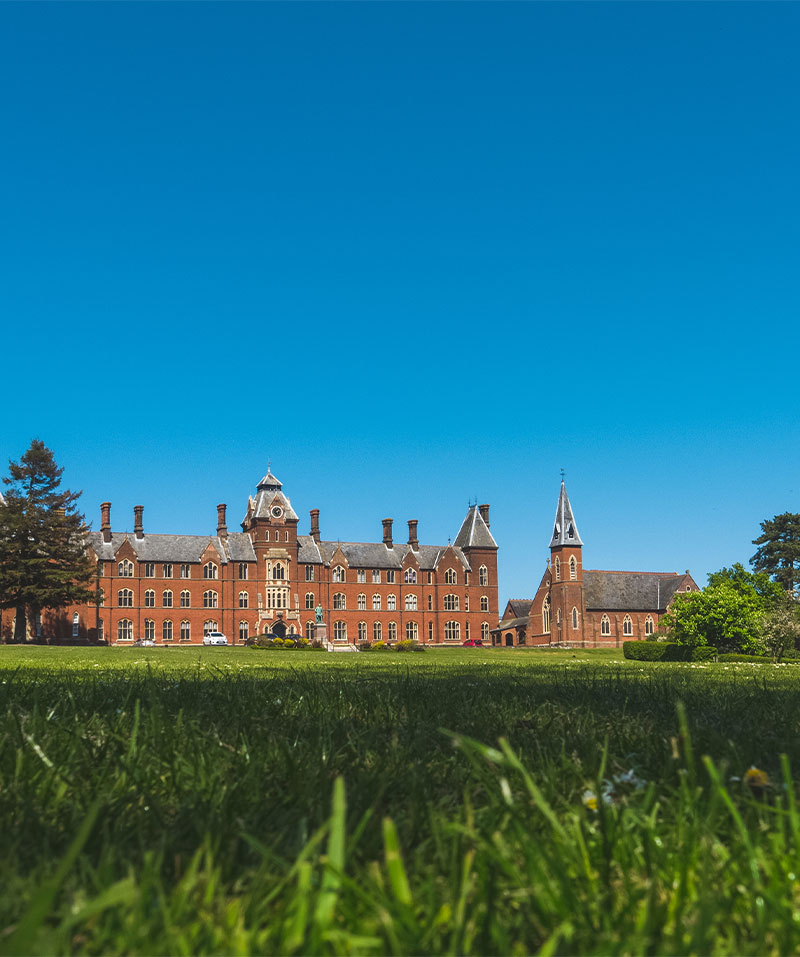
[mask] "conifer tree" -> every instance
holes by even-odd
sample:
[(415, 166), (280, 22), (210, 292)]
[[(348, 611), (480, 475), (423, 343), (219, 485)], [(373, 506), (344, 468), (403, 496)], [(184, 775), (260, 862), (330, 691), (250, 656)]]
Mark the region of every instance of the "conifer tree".
[(0, 607), (16, 609), (15, 641), (25, 641), (27, 619), (34, 623), (42, 609), (57, 609), (73, 603), (93, 600), (95, 596), (88, 586), (94, 572), (86, 553), (84, 516), (77, 510), (76, 503), (81, 493), (60, 489), (63, 468), (58, 467), (52, 451), (36, 438), (18, 462), (9, 462), (9, 477), (2, 479), (7, 487), (4, 503), (0, 505)]
[(794, 592), (800, 577), (800, 514), (786, 512), (776, 516), (761, 523), (762, 534), (752, 542), (760, 547), (750, 561), (755, 571), (768, 573), (788, 591)]

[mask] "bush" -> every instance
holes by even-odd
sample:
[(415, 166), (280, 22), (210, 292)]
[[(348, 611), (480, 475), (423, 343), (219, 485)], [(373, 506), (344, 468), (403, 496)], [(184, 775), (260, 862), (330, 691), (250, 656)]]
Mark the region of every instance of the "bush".
[(673, 642), (625, 641), (622, 645), (625, 659), (645, 661), (691, 661), (692, 651), (691, 647)]
[(418, 643), (412, 640), (404, 639), (397, 642), (394, 647), (396, 651), (403, 652), (411, 650)]
[(691, 660), (694, 661), (710, 661), (714, 660), (716, 653), (716, 649), (707, 645), (705, 646), (697, 646), (692, 649)]
[(391, 649), (382, 641), (377, 641), (373, 643), (372, 648), (373, 651), (388, 651)]
[(368, 640), (363, 640), (358, 643), (358, 647), (359, 651), (364, 652), (368, 652), (372, 650), (372, 643)]

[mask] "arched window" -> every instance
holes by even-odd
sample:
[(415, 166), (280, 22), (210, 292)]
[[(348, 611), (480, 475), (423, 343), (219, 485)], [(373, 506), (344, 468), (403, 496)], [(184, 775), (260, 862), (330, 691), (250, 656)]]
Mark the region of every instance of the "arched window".
[(393, 621), (388, 622), (387, 636), (387, 640), (391, 642), (397, 640), (397, 624)]
[(457, 583), (457, 572), (453, 569), (447, 569), (445, 573), (445, 584), (453, 585)]
[(117, 639), (120, 641), (129, 641), (133, 640), (133, 622), (127, 619), (123, 619), (118, 622), (118, 630)]
[(482, 622), (481, 627), (481, 639), (484, 643), (489, 641), (490, 633), (489, 624), (486, 622)]
[(203, 593), (203, 608), (218, 608), (218, 595), (216, 591), (208, 590)]
[(285, 569), (282, 563), (276, 562), (272, 567), (271, 576), (273, 580), (285, 580)]
[(212, 579), (216, 580), (218, 577), (218, 566), (212, 562), (207, 562), (203, 567), (203, 575), (204, 579)]
[(418, 623), (414, 621), (410, 621), (406, 623), (406, 640), (417, 641), (418, 639)]
[(405, 610), (417, 610), (418, 605), (417, 602), (417, 596), (411, 594), (405, 596)]
[(164, 590), (162, 594), (162, 607), (167, 608), (173, 607), (173, 594), (171, 590)]
[(633, 624), (630, 615), (626, 615), (623, 621), (623, 636), (627, 636), (629, 637), (633, 635)]
[(561, 609), (559, 608), (556, 613), (556, 622), (558, 627), (560, 627), (561, 623)]
[(393, 593), (387, 596), (387, 610), (396, 610), (396, 597)]
[(560, 563), (560, 558), (556, 557), (554, 561), (554, 566), (555, 578), (556, 582), (561, 580)]
[(577, 607), (573, 607), (571, 612), (572, 622), (572, 626), (573, 630), (577, 630), (579, 625), (579, 617)]
[(548, 595), (543, 602), (542, 611), (542, 625), (543, 633), (549, 633), (551, 630), (550, 600)]
[(335, 593), (333, 597), (333, 610), (346, 610), (346, 597), (344, 593)]
[(433, 606), (433, 596), (430, 594), (428, 594), (427, 599), (427, 607), (429, 611), (432, 610)]
[(482, 565), (479, 570), (479, 585), (483, 587), (487, 586), (489, 583), (488, 568), (484, 565)]
[(382, 627), (381, 622), (373, 622), (373, 641), (382, 641)]
[(118, 563), (118, 571), (119, 577), (133, 577), (133, 563), (128, 560), (124, 560)]
[(601, 619), (601, 636), (610, 636), (611, 630), (610, 620), (608, 616), (604, 614)]
[(334, 636), (335, 640), (347, 640), (347, 630), (346, 623), (340, 620), (334, 622)]
[(444, 628), (444, 636), (446, 641), (460, 641), (460, 623), (457, 621), (446, 621)]
[(173, 641), (173, 622), (170, 620), (165, 620), (162, 624), (162, 641)]
[(206, 620), (203, 625), (203, 632), (204, 636), (208, 635), (210, 632), (214, 632), (218, 631), (218, 624), (216, 620)]
[(187, 589), (180, 592), (180, 605), (182, 608), (186, 608), (190, 607), (190, 593)]
[(483, 612), (489, 612), (489, 601), (488, 596), (482, 596), (480, 600), (480, 610)]
[(248, 608), (249, 602), (249, 594), (245, 591), (241, 591), (238, 596), (238, 603), (240, 608)]
[(146, 619), (144, 623), (144, 638), (147, 640), (155, 640), (155, 624), (154, 620), (150, 619)]
[(366, 610), (366, 595), (363, 593), (359, 593), (357, 601), (357, 606), (358, 610)]
[(459, 597), (454, 594), (446, 594), (443, 599), (444, 605), (444, 610), (449, 611), (455, 611), (459, 610)]
[(118, 607), (133, 607), (133, 590), (125, 588), (127, 589), (120, 589), (118, 593)]
[(360, 621), (358, 624), (358, 641), (367, 641), (367, 626), (365, 621)]
[(315, 606), (315, 598), (314, 593), (308, 592), (305, 596), (305, 609), (313, 610)]
[(434, 626), (432, 621), (428, 621), (428, 641), (433, 641), (434, 635)]
[(77, 612), (73, 614), (72, 627), (72, 636), (76, 639), (79, 635), (79, 624), (80, 622), (79, 615)]
[(654, 621), (652, 616), (648, 615), (645, 620), (645, 635), (652, 635), (654, 631)]
[(404, 582), (407, 584), (416, 584), (417, 580), (417, 572), (413, 569), (407, 569), (404, 573)]
[(312, 621), (307, 621), (305, 628), (305, 635), (306, 639), (310, 642), (314, 640), (315, 634), (315, 623)]
[(239, 626), (239, 642), (244, 643), (248, 640), (249, 634), (249, 629), (247, 621), (240, 621)]
[(182, 620), (180, 626), (180, 641), (191, 641), (191, 626), (189, 620)]
[(381, 610), (381, 595), (377, 593), (372, 596), (372, 606), (373, 610)]
[(575, 556), (571, 556), (569, 562), (569, 570), (570, 580), (577, 580), (577, 564)]
[(155, 607), (155, 591), (149, 589), (145, 591), (144, 600), (144, 607)]
[(336, 583), (342, 583), (346, 581), (345, 574), (345, 569), (342, 565), (338, 565), (333, 569), (332, 576), (332, 581)]

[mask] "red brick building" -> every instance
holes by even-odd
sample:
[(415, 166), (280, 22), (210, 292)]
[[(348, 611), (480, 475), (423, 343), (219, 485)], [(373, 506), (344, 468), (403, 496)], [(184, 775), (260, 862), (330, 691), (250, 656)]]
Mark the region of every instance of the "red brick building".
[(675, 595), (698, 589), (690, 573), (584, 570), (582, 552), (583, 546), (565, 486), (562, 480), (550, 548), (550, 557), (534, 599), (510, 599), (499, 624), (492, 632), (492, 643), (510, 646), (537, 645), (615, 646), (626, 640), (645, 639), (656, 631), (660, 618), (668, 609)]
[(221, 630), (233, 644), (261, 634), (315, 636), (315, 608), (321, 604), (328, 638), (340, 643), (411, 638), (425, 643), (456, 644), (473, 637), (489, 639), (490, 625), (498, 620), (497, 545), (489, 529), (489, 505), (471, 506), (452, 545), (422, 545), (417, 538), (417, 520), (409, 520), (407, 543), (394, 542), (392, 519), (383, 519), (382, 541), (370, 543), (327, 541), (321, 535), (318, 508), (310, 511), (310, 535), (298, 534), (299, 519), (276, 477), (269, 471), (249, 498), (241, 532), (228, 532), (225, 505), (218, 505), (216, 536), (197, 536), (151, 533), (144, 528), (142, 506), (135, 506), (133, 535), (112, 531), (110, 502), (101, 504), (101, 529), (88, 535), (88, 550), (97, 563), (97, 583), (105, 597), (99, 606), (72, 608), (62, 615), (58, 631), (68, 629), (77, 637), (101, 638), (115, 645), (149, 637), (159, 644), (200, 644), (206, 631)]

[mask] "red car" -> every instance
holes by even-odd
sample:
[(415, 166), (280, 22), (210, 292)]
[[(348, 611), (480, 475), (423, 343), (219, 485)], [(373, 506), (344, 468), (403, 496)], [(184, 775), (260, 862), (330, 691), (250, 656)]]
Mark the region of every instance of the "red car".
[(462, 643), (462, 646), (465, 647), (482, 646), (482, 640), (480, 639), (475, 640), (469, 639)]

